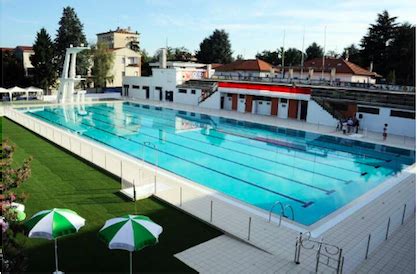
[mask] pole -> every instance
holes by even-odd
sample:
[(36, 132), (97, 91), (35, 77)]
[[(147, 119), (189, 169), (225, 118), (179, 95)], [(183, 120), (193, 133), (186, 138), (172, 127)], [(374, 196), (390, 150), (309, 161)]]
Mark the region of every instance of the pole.
[(282, 65), (282, 78), (285, 78), (285, 69), (284, 64), (285, 58), (284, 60), (285, 56), (285, 28), (283, 34), (283, 39), (282, 54), (281, 58), (282, 60), (281, 59)]
[(130, 274), (134, 273), (132, 271), (132, 252), (130, 252)]
[(304, 26), (303, 33), (302, 47), (301, 52), (301, 67), (300, 78), (302, 81), (303, 77), (303, 73), (304, 59), (304, 50), (305, 34), (305, 28)]
[(321, 80), (325, 79), (324, 78), (324, 70), (325, 62), (326, 46), (326, 30), (327, 26), (325, 26), (324, 31), (324, 47), (323, 52), (322, 67), (322, 72), (321, 76), (322, 74), (321, 78), (322, 78)]
[(58, 262), (57, 247), (57, 240), (56, 238), (54, 239), (55, 243), (55, 261), (56, 269), (56, 273), (59, 273), (58, 266)]

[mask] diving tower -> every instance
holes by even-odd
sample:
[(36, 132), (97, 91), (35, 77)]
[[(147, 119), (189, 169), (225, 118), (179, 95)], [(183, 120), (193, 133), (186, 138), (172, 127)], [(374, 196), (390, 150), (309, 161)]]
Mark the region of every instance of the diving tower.
[(75, 84), (80, 81), (85, 79), (76, 74), (76, 58), (78, 53), (89, 48), (82, 44), (78, 47), (73, 47), (73, 45), (66, 49), (66, 54), (61, 78), (60, 79), (60, 84), (57, 96), (57, 101), (60, 103), (71, 103), (75, 102), (80, 103), (84, 99), (84, 95), (87, 91), (81, 90), (75, 92)]

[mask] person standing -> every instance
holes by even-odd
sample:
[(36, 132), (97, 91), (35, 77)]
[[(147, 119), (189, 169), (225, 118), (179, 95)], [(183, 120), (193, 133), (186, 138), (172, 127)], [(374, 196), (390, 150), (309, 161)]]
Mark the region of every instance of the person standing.
[(387, 137), (388, 125), (387, 123), (384, 124), (383, 133), (383, 141), (386, 141)]

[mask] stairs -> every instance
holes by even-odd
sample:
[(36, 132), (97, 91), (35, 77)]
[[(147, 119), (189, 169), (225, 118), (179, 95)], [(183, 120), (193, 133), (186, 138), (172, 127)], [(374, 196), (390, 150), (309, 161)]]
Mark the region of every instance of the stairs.
[(330, 114), (331, 116), (339, 121), (345, 119), (344, 115), (338, 111), (326, 100), (322, 98), (313, 96), (310, 98), (314, 101)]

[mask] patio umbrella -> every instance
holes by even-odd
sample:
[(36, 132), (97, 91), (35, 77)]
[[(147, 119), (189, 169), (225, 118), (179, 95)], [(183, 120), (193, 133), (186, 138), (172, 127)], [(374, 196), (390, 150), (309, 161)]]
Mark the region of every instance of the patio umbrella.
[(158, 237), (162, 231), (162, 227), (152, 221), (152, 220), (145, 216), (139, 215), (126, 215), (124, 216), (115, 218), (108, 220), (99, 232), (99, 237), (108, 244), (109, 249), (122, 249), (130, 252), (130, 273), (132, 273), (132, 252), (140, 250), (145, 247), (156, 244), (158, 241)]
[(57, 244), (57, 238), (63, 236), (77, 232), (81, 227), (85, 225), (85, 220), (72, 210), (66, 209), (55, 208), (53, 209), (40, 211), (34, 215), (27, 221), (25, 223), (26, 228), (29, 230), (28, 237), (33, 238), (42, 238), (50, 240), (54, 239), (55, 243), (55, 255), (56, 273), (61, 273), (58, 269)]

